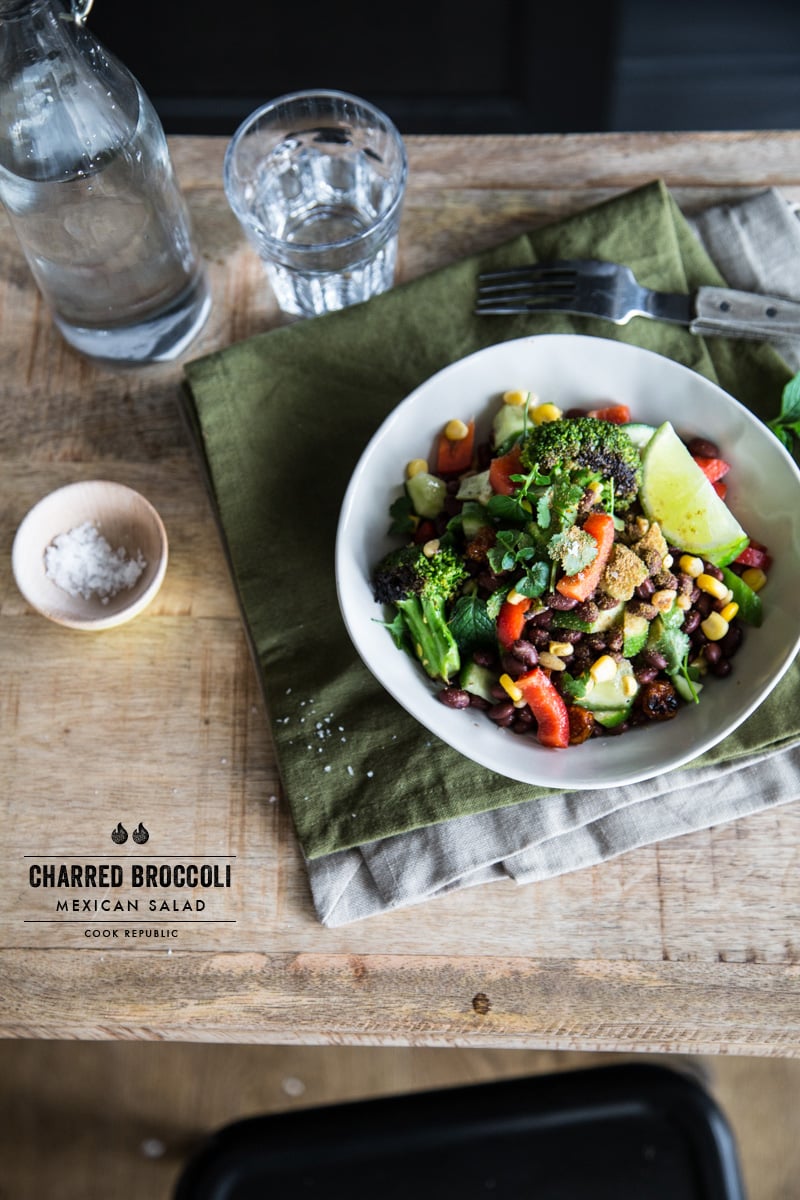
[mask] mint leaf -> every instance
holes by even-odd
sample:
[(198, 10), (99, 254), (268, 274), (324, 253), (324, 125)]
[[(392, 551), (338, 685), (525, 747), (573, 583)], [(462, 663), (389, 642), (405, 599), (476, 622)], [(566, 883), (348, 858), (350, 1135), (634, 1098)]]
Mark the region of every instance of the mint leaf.
[(469, 654), (473, 650), (483, 646), (494, 647), (496, 642), (495, 621), (488, 613), (486, 601), (474, 595), (459, 597), (448, 623), (452, 634), (462, 654)]

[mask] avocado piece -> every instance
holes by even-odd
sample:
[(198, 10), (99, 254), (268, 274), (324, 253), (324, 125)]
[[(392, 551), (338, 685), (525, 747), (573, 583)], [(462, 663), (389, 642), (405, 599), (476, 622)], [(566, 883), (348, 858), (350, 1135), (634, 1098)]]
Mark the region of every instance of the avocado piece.
[(582, 620), (571, 611), (559, 612), (553, 622), (554, 627), (559, 627), (568, 629), (579, 630), (586, 633), (596, 633), (605, 632), (618, 623), (624, 611), (624, 602), (620, 601), (612, 608), (601, 609), (597, 618), (593, 621)]
[(456, 498), (463, 501), (476, 501), (481, 504), (486, 505), (493, 494), (493, 490), (489, 481), (489, 469), (482, 472), (466, 476), (461, 479), (457, 493)]
[(489, 668), (480, 665), (471, 660), (463, 665), (460, 674), (460, 685), (462, 689), (484, 699), (491, 704), (496, 703), (496, 699), (492, 693), (491, 689), (497, 682), (498, 675)]
[(643, 650), (647, 643), (649, 631), (649, 622), (642, 614), (631, 613), (626, 609), (623, 615), (623, 655), (627, 658), (632, 658)]
[(407, 493), (418, 516), (428, 519), (435, 518), (443, 510), (446, 496), (446, 483), (439, 477), (423, 471), (408, 479), (405, 484)]

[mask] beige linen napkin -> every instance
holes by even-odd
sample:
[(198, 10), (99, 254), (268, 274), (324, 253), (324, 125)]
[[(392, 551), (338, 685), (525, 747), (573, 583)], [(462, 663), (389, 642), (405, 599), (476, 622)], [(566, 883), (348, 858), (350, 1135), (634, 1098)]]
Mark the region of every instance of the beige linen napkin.
[[(517, 805), (456, 818), (307, 861), (314, 905), (322, 923), (334, 927), (464, 888), (500, 879), (529, 883), (605, 861), (634, 848), (735, 819), (800, 798), (800, 746), (767, 754), (757, 753), (728, 764), (686, 768), (621, 790), (551, 794)], [(716, 206), (693, 220), (692, 227), (730, 286), (800, 299), (800, 222), (778, 191), (772, 189), (737, 204)], [(787, 362), (800, 366), (800, 343), (779, 346)]]

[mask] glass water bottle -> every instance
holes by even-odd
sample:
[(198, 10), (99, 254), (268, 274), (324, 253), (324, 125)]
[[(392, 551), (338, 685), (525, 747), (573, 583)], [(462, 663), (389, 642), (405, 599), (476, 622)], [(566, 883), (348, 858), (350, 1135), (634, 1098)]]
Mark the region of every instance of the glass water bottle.
[(59, 0), (0, 0), (0, 195), (39, 288), (66, 340), (80, 351), (97, 358), (135, 364), (174, 358), (190, 343), (209, 314), (210, 299), (205, 271), (194, 247), (187, 210), (175, 180), (164, 133), (157, 115), (135, 78), (90, 34), (83, 21), (93, 0), (72, 0), (73, 9), (65, 9)]

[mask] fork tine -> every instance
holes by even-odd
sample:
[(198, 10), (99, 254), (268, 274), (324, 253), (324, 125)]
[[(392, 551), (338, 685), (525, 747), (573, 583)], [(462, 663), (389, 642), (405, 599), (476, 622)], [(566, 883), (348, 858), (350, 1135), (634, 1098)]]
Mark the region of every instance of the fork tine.
[(520, 280), (533, 281), (544, 279), (560, 278), (574, 280), (577, 276), (576, 268), (567, 262), (557, 262), (535, 263), (519, 267), (481, 273), (478, 277), (480, 284), (507, 281)]
[(479, 297), (491, 297), (495, 295), (549, 295), (562, 296), (573, 295), (575, 288), (574, 282), (569, 280), (531, 280), (526, 277), (517, 279), (499, 281), (495, 283), (479, 283), (478, 292)]
[(495, 297), (479, 297), (476, 303), (475, 313), (482, 315), (510, 315), (534, 312), (574, 312), (574, 306), (569, 296), (558, 299), (546, 296), (533, 300), (528, 297), (499, 296)]

